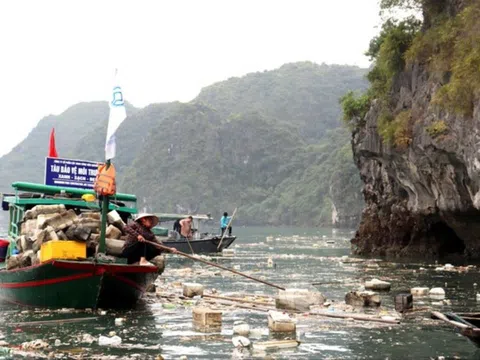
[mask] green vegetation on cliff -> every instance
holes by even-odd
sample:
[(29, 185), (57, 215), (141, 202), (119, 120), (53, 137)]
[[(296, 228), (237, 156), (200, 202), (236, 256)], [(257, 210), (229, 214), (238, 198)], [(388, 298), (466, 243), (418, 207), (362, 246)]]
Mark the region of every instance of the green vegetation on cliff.
[(363, 119), (371, 104), (373, 99), (377, 100), (380, 111), (378, 126), (379, 132), (385, 142), (397, 146), (404, 146), (409, 144), (408, 134), (411, 130), (410, 123), (405, 114), (394, 114), (391, 94), (393, 82), (397, 74), (404, 70), (406, 63), (405, 55), (411, 46), (421, 26), (421, 21), (411, 17), (401, 21), (389, 18), (383, 25), (380, 34), (371, 40), (369, 48), (366, 54), (375, 63), (367, 76), (370, 83), (370, 87), (367, 92), (356, 97), (352, 92), (348, 93), (341, 99), (344, 117), (344, 121), (348, 124), (355, 119), (357, 124)]
[[(349, 66), (330, 66), (304, 62), (285, 65), (276, 70), (256, 73), (214, 84), (203, 89), (197, 98), (189, 103), (153, 104), (143, 109), (127, 109), (128, 116), (117, 131), (117, 155), (115, 162), (119, 175), (119, 190), (136, 193), (141, 205), (153, 211), (177, 212), (211, 212), (214, 216), (239, 206), (238, 223), (261, 224), (316, 225), (332, 223), (332, 213), (338, 212), (339, 220), (357, 218), (362, 210), (361, 182), (352, 160), (349, 132), (340, 124), (341, 112), (337, 99), (348, 90), (361, 91), (366, 88), (365, 70)], [(96, 160), (103, 159), (108, 110), (107, 103), (77, 104), (61, 115), (42, 120), (20, 147), (30, 145), (35, 153), (26, 172), (20, 164), (32, 155), (29, 147), (20, 153), (15, 151), (0, 160), (0, 166), (9, 166), (9, 159), (16, 157), (19, 162), (1, 182), (6, 191), (9, 182), (16, 180), (43, 181), (43, 158), (47, 151), (49, 130), (55, 125), (59, 156)], [(74, 116), (69, 115), (76, 109), (88, 109)]]
[[(366, 54), (375, 62), (367, 77), (370, 83), (370, 89), (358, 98), (351, 93), (343, 97), (342, 104), (345, 122), (349, 123), (355, 119), (356, 123), (365, 116), (367, 105), (377, 100), (380, 113), (377, 124), (379, 133), (385, 142), (393, 146), (404, 147), (410, 143), (414, 121), (408, 111), (395, 109), (392, 105), (392, 86), (396, 76), (408, 66), (416, 63), (426, 65), (431, 74), (442, 79), (442, 85), (433, 96), (432, 104), (443, 110), (454, 112), (467, 117), (472, 117), (475, 99), (480, 89), (480, 31), (478, 20), (480, 16), (480, 2), (471, 0), (464, 1), (460, 11), (453, 14), (453, 8), (447, 1), (427, 0), (381, 0), (382, 11), (399, 11), (403, 13), (409, 10), (423, 11), (423, 22), (412, 16), (402, 20), (390, 17), (384, 22), (380, 34), (373, 39)], [(439, 121), (426, 131), (433, 136), (438, 136), (446, 132), (445, 123)]]
[(479, 25), (480, 13), (480, 3), (476, 1), (466, 1), (467, 5), (460, 13), (453, 17), (443, 13), (438, 14), (431, 27), (424, 32), (419, 33), (408, 52), (407, 56), (409, 61), (420, 61), (427, 64), (432, 72), (448, 74), (449, 79), (437, 92), (434, 99), (434, 103), (448, 110), (454, 111), (462, 115), (469, 117), (473, 116), (474, 99), (480, 88), (480, 29)]

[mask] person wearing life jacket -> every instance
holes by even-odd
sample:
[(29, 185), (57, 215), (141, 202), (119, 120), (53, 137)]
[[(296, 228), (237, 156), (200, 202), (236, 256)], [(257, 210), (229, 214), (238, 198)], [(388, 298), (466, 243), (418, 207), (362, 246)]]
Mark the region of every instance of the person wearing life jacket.
[[(127, 258), (127, 263), (130, 264), (139, 263), (139, 265), (154, 266), (154, 265), (148, 261), (161, 254), (163, 251), (154, 246), (145, 242), (145, 240), (156, 242), (155, 236), (151, 229), (158, 224), (159, 220), (158, 217), (152, 214), (140, 214), (133, 223), (124, 227), (124, 230), (127, 235), (127, 239), (123, 247), (122, 253), (122, 257)], [(176, 253), (177, 249), (172, 249), (171, 252)]]
[(116, 172), (115, 168), (112, 163), (107, 166), (107, 164), (99, 164), (98, 170), (94, 184), (94, 190), (98, 195), (105, 196), (113, 196), (116, 192), (116, 182), (115, 178), (116, 176)]
[(231, 217), (229, 217), (227, 212), (225, 212), (224, 211), (223, 216), (220, 220), (221, 235), (223, 236), (223, 235), (226, 230), (228, 225), (228, 227), (228, 232), (229, 232), (228, 236), (232, 236), (232, 229), (231, 225), (229, 226), (229, 224)]

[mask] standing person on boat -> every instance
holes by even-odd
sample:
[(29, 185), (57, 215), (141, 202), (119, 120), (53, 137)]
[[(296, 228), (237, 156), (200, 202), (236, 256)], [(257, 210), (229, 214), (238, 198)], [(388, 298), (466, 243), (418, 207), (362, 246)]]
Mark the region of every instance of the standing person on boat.
[(192, 228), (193, 218), (194, 217), (190, 216), (185, 219), (180, 220), (179, 225), (180, 223), (180, 232), (181, 236), (185, 238), (192, 239), (193, 235)]
[[(127, 235), (127, 239), (123, 247), (122, 256), (127, 258), (128, 264), (133, 264), (138, 262), (141, 265), (153, 266), (154, 265), (148, 261), (161, 254), (162, 250), (160, 250), (154, 246), (145, 242), (145, 240), (156, 242), (155, 236), (151, 229), (159, 223), (158, 217), (152, 214), (140, 214), (133, 223), (124, 227), (124, 230)], [(172, 253), (176, 253), (176, 249), (172, 249)]]
[(180, 221), (183, 219), (178, 219), (174, 222), (173, 226), (173, 230), (176, 231), (179, 235), (181, 232), (181, 228)]
[(228, 225), (228, 227), (228, 232), (229, 232), (228, 236), (232, 236), (232, 229), (231, 225), (229, 226), (229, 224), (231, 217), (229, 217), (227, 212), (225, 212), (224, 211), (223, 216), (220, 220), (221, 235), (223, 236), (223, 235), (226, 230)]

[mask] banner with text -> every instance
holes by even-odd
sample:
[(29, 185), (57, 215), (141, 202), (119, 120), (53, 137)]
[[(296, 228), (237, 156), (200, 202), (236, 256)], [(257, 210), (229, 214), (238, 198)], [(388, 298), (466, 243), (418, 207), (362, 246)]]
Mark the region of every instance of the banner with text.
[(94, 182), (97, 174), (98, 166), (97, 162), (79, 160), (69, 159), (53, 158), (47, 157), (45, 163), (45, 185), (59, 186), (63, 187), (85, 189), (93, 189)]

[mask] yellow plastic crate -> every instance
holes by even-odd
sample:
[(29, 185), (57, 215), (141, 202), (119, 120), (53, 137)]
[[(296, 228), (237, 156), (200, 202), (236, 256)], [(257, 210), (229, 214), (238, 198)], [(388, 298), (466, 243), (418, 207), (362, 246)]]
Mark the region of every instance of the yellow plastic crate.
[(42, 262), (47, 261), (53, 259), (69, 259), (86, 258), (86, 243), (84, 242), (71, 241), (61, 240), (53, 240), (42, 244), (40, 251), (40, 261)]

